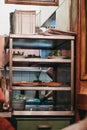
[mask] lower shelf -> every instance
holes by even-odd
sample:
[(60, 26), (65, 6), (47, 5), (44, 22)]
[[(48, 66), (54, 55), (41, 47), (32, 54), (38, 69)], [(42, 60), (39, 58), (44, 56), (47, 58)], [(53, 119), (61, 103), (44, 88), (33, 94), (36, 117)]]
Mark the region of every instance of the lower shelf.
[(0, 112), (0, 116), (5, 117), (9, 117), (9, 119), (12, 115), (12, 112)]
[(31, 116), (74, 116), (75, 112), (74, 114), (74, 111), (14, 111), (13, 110), (12, 115), (17, 116), (24, 116), (22, 115)]

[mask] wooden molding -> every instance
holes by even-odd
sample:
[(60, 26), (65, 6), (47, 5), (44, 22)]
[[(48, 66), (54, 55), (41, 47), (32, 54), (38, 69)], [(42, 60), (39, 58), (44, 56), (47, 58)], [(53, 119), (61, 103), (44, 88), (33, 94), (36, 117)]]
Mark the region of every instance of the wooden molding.
[(58, 6), (59, 0), (5, 0), (5, 3), (10, 4), (18, 4), (31, 5), (38, 5), (51, 6)]

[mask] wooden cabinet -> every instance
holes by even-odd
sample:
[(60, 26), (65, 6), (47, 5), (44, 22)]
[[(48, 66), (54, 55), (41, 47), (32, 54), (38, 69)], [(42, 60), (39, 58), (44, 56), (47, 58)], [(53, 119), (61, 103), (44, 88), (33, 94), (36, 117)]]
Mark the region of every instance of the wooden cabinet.
[[(6, 46), (6, 50), (9, 50), (9, 61), (8, 59), (9, 67), (9, 76), (11, 91), (11, 101), (12, 115), (17, 116), (64, 116), (68, 117), (69, 116), (74, 117), (75, 112), (74, 109), (74, 58), (74, 48), (75, 36), (69, 35), (55, 35), (51, 36), (35, 35), (17, 35), (11, 34), (9, 37), (9, 42)], [(27, 90), (29, 92), (27, 96), (28, 96), (28, 105), (26, 101), (23, 109), (21, 110), (12, 106), (13, 99), (15, 98), (15, 94), (17, 95), (18, 94), (13, 92), (18, 92), (20, 91), (26, 98), (26, 94)], [(13, 74), (14, 70), (23, 71), (29, 71), (29, 75), (32, 71), (33, 72), (33, 76), (29, 76), (31, 77), (26, 81), (22, 80), (18, 80), (18, 78), (15, 79), (18, 81), (14, 81)], [(30, 56), (30, 54), (26, 56), (25, 53), (28, 48), (28, 52), (29, 51), (33, 49), (39, 51), (38, 56), (34, 54)], [(24, 50), (23, 55), (18, 55), (14, 56), (14, 50), (18, 49), (19, 54), (21, 54), (20, 52), (23, 48)], [(50, 78), (47, 78), (47, 73), (49, 69), (50, 68), (51, 68), (53, 73), (52, 73)], [(30, 92), (32, 92), (33, 91), (35, 92), (31, 94), (35, 94), (32, 100), (32, 101), (36, 101), (37, 100), (38, 102), (29, 102), (31, 101), (30, 96)], [(40, 101), (44, 101), (42, 97), (44, 96), (42, 95), (48, 95), (49, 92), (51, 96), (47, 96), (47, 99), (43, 103)], [(38, 93), (39, 91), (39, 97), (35, 97), (37, 91)], [(65, 52), (69, 52), (67, 56), (64, 52), (65, 49)], [(37, 79), (34, 79), (35, 74), (37, 77)], [(40, 76), (40, 79), (38, 79), (38, 76)], [(32, 83), (34, 84), (32, 86), (31, 82)], [(55, 54), (53, 53), (58, 52)], [(32, 81), (35, 80), (35, 82)], [(40, 82), (39, 83), (39, 84), (36, 83)], [(40, 104), (38, 104), (39, 101)], [(42, 74), (44, 73), (45, 75)]]
[[(87, 27), (86, 28), (87, 24), (87, 4), (86, 0), (82, 0), (84, 1), (81, 1), (81, 79), (83, 80), (87, 80), (87, 44), (86, 46), (87, 42), (87, 37), (86, 39), (87, 33), (87, 29), (86, 31)], [(83, 16), (83, 20), (82, 18)]]
[(86, 100), (87, 96), (87, 41), (86, 43), (87, 39), (86, 37), (87, 35), (87, 31), (86, 33), (87, 29), (87, 2), (86, 0), (80, 1), (82, 0), (78, 0), (78, 16), (77, 23), (78, 21), (77, 27), (78, 31), (77, 29), (77, 49), (76, 47), (77, 58), (76, 62), (77, 66), (77, 74), (76, 78), (77, 76), (76, 80), (77, 78), (76, 83), (76, 88), (77, 94), (76, 92), (77, 96), (76, 94), (77, 99), (76, 103), (77, 107), (77, 110), (85, 110), (86, 112), (87, 108), (87, 104)]

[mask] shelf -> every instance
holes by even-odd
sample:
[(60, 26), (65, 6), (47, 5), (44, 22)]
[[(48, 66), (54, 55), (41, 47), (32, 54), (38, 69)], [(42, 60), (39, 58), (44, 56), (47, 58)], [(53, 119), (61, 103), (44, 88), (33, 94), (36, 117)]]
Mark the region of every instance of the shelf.
[[(75, 36), (61, 35), (43, 36), (45, 35), (20, 35), (12, 34), (9, 36), (10, 40), (13, 40), (10, 42), (13, 42), (13, 48), (17, 47), (20, 48), (20, 47), (24, 49), (34, 48), (37, 49), (42, 49), (40, 48), (45, 49), (55, 49), (60, 48), (64, 46), (65, 49), (66, 46), (68, 42), (68, 45), (70, 45), (70, 41), (73, 40), (75, 40)], [(9, 47), (9, 43), (6, 43), (6, 47)], [(53, 42), (54, 41), (56, 42)]]
[(30, 35), (26, 35), (14, 34), (10, 34), (10, 38), (19, 38), (17, 39), (22, 38), (27, 39), (25, 38), (30, 39), (53, 39), (51, 40), (56, 39), (65, 39), (63, 40), (67, 39), (70, 40), (68, 39), (73, 40), (75, 39), (75, 36), (63, 35), (53, 35), (49, 36), (39, 35), (35, 35), (37, 34), (33, 35), (32, 34)]
[(13, 58), (12, 61), (15, 62), (31, 62), (32, 63), (33, 62), (38, 63), (36, 62), (43, 63), (71, 63), (71, 59), (63, 59), (57, 58), (59, 59), (55, 58), (57, 59), (46, 59), (42, 58), (44, 59), (40, 58), (26, 58), (28, 59), (24, 58)]
[(14, 111), (11, 113), (15, 116), (19, 116), (23, 115), (30, 116), (74, 116), (75, 113), (72, 111)]
[[(66, 59), (58, 58), (52, 59), (38, 58), (12, 58), (13, 63), (21, 63), (21, 65), (24, 65), (21, 67), (18, 67), (18, 68), (22, 68), (23, 67), (24, 68), (25, 65), (26, 67), (28, 63), (29, 64), (30, 63), (40, 63), (41, 65), (41, 63), (45, 64), (46, 62), (46, 64), (53, 63), (51, 64), (57, 63), (55, 64), (60, 63), (71, 63), (72, 61), (72, 59)], [(9, 59), (8, 57), (8, 61), (5, 65), (7, 64), (7, 63), (9, 63)], [(16, 68), (16, 69), (13, 70), (16, 70), (17, 69), (17, 67)], [(23, 64), (25, 64), (26, 62), (26, 65)], [(14, 68), (15, 68), (14, 66), (13, 69)], [(28, 68), (29, 67), (27, 67), (27, 68)], [(27, 69), (25, 69), (25, 70), (26, 70)], [(33, 70), (33, 69), (32, 68), (32, 70)], [(35, 69), (34, 68), (34, 70), (35, 70)], [(30, 71), (31, 71), (31, 70), (30, 69)], [(40, 71), (40, 70), (39, 69), (39, 71)]]
[(35, 87), (30, 87), (22, 86), (18, 87), (20, 86), (14, 86), (13, 85), (12, 90), (49, 90), (56, 91), (54, 90), (63, 91), (71, 91), (71, 87), (37, 87), (39, 86)]
[[(12, 67), (12, 70), (15, 71), (23, 71), (36, 72), (47, 72), (47, 69), (43, 69), (40, 67)], [(5, 67), (7, 68), (5, 69), (9, 71), (9, 67)]]
[(0, 112), (0, 116), (5, 117), (11, 117), (12, 115), (12, 113), (10, 112)]

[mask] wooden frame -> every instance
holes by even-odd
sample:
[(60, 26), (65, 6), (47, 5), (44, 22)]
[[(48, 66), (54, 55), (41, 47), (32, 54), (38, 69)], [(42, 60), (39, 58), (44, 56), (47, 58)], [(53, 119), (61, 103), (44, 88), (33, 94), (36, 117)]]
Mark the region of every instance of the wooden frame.
[(33, 5), (38, 5), (51, 6), (58, 6), (59, 0), (5, 0), (5, 3), (10, 4), (20, 4)]
[(85, 5), (86, 0), (82, 0), (81, 3), (81, 55), (80, 53), (81, 57), (81, 79), (83, 80), (87, 80), (87, 70), (86, 72), (87, 68), (86, 66), (87, 64), (87, 44), (86, 46), (87, 42), (86, 44), (87, 41), (86, 36), (87, 36), (86, 32), (87, 34), (86, 25), (86, 11), (85, 7), (86, 3)]

